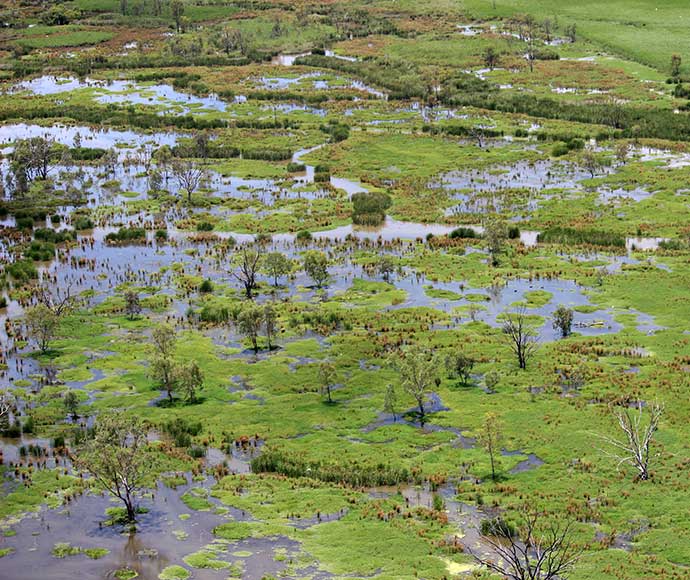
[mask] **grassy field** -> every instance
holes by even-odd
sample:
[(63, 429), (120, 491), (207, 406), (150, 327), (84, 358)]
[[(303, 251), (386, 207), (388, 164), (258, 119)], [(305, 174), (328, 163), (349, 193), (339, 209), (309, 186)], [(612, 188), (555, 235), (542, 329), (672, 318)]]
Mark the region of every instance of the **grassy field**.
[(556, 18), (563, 23), (574, 23), (583, 37), (614, 53), (651, 66), (668, 74), (671, 54), (686, 54), (690, 46), (685, 30), (688, 15), (685, 3), (680, 0), (668, 0), (652, 4), (643, 0), (632, 2), (620, 0), (607, 3), (605, 13), (601, 9), (601, 3), (589, 0), (583, 0), (565, 5), (557, 0), (497, 0), (495, 11), (491, 2), (465, 0), (462, 4), (464, 11), (478, 18), (507, 17), (522, 13), (532, 14), (536, 19)]

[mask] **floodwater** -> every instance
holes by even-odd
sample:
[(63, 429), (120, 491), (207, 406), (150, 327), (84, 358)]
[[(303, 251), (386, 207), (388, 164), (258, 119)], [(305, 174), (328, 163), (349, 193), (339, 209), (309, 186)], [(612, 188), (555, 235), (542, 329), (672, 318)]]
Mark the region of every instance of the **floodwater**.
[(97, 103), (105, 104), (130, 104), (166, 106), (165, 110), (159, 112), (159, 114), (188, 114), (193, 111), (226, 111), (227, 103), (215, 95), (203, 97), (181, 92), (166, 84), (148, 84), (127, 80), (118, 80), (106, 81), (96, 80), (88, 77), (82, 80), (71, 77), (56, 77), (47, 75), (20, 83), (11, 88), (12, 92), (27, 92), (38, 95), (56, 95), (78, 91), (87, 90), (92, 92)]
[[(123, 282), (157, 289), (171, 300), (162, 312), (152, 316), (181, 318), (189, 306), (191, 296), (173, 291), (178, 270), (225, 284), (235, 284), (214, 249), (217, 242), (231, 236), (241, 244), (255, 241), (253, 234), (223, 232), (198, 240), (193, 233), (179, 229), (181, 222), (201, 210), (162, 206), (154, 215), (127, 207), (125, 200), (148, 200), (148, 182), (133, 153), (145, 145), (175, 145), (184, 133), (164, 132), (149, 133), (88, 127), (18, 123), (0, 126), (0, 141), (8, 152), (16, 138), (51, 135), (58, 143), (117, 150), (120, 163), (109, 172), (93, 166), (55, 168), (53, 175), (57, 187), (85, 192), (85, 206), (102, 210), (93, 231), (81, 233), (76, 245), (38, 267), (42, 277), (61, 288), (93, 292), (92, 304), (102, 304)], [(242, 579), (257, 580), (269, 576), (287, 577), (286, 564), (299, 550), (299, 543), (286, 537), (252, 538), (227, 544), (214, 539), (213, 527), (232, 520), (250, 521), (252, 516), (225, 506), (208, 494), (209, 511), (193, 511), (181, 499), (188, 491), (207, 495), (215, 482), (208, 474), (196, 479), (185, 472), (185, 483), (173, 489), (161, 483), (141, 500), (146, 509), (136, 534), (104, 523), (106, 509), (118, 505), (105, 495), (84, 494), (55, 510), (44, 507), (11, 526), (16, 536), (0, 536), (0, 548), (15, 549), (0, 562), (0, 576), (19, 580), (43, 577), (49, 569), (51, 578), (71, 580), (76, 575), (112, 579), (117, 569), (130, 568), (144, 579), (156, 579), (167, 565), (184, 565), (183, 556), (212, 545), (216, 558), (228, 566), (240, 566)], [(551, 294), (546, 304), (529, 308), (527, 312), (544, 318), (539, 330), (541, 341), (558, 339), (550, 321), (559, 304), (575, 308), (574, 330), (588, 337), (622, 330), (611, 309), (579, 312), (576, 307), (591, 307), (590, 290), (568, 279), (531, 280), (516, 278), (491, 287), (470, 287), (456, 271), (451, 282), (432, 281), (407, 267), (392, 277), (391, 284), (405, 292), (405, 300), (388, 308), (432, 307), (449, 314), (442, 328), (452, 329), (473, 319), (498, 328), (503, 314), (516, 308), (535, 290)], [(401, 257), (414, 254), (417, 240), (449, 234), (457, 225), (406, 222), (387, 217), (381, 227), (359, 227), (351, 224), (314, 232), (312, 241), (297, 245), (294, 233), (278, 232), (261, 251), (279, 250), (297, 261), (306, 248), (326, 250), (334, 260), (328, 294), (339, 300), (357, 278), (383, 280), (354, 261), (356, 250), (371, 247)], [(450, 212), (484, 211), (482, 205), (471, 206), (467, 191), (487, 193), (516, 188), (537, 192), (559, 189), (581, 190), (589, 174), (575, 164), (552, 161), (524, 162), (491, 168), (447, 173), (430, 183), (461, 202)], [(89, 91), (98, 103), (157, 105), (164, 113), (226, 112), (230, 104), (214, 95), (200, 97), (175, 90), (171, 85), (44, 76), (15, 85), (11, 91), (56, 96), (73, 91)], [(314, 182), (314, 167), (308, 164), (294, 179), (259, 179), (224, 176), (210, 170), (206, 184), (215, 199), (255, 201), (268, 208), (285, 198), (317, 199), (332, 193), (307, 186)], [(3, 346), (7, 348), (7, 368), (0, 369), (0, 381), (35, 393), (52, 371), (28, 356), (31, 349), (6, 335), (5, 322), (22, 316), (22, 305), (13, 301), (0, 315)], [(34, 463), (42, 468), (71, 470), (69, 459), (53, 450), (51, 440), (26, 437), (0, 440), (3, 464)], [(320, 73), (289, 74), (258, 79), (264, 89), (355, 89), (384, 100), (387, 94), (357, 81)], [(450, 521), (458, 530), (458, 540), (474, 551), (486, 549), (478, 529), (489, 511), (456, 501), (452, 482), (440, 489)], [(434, 424), (434, 415), (449, 410), (435, 392), (426, 401), (427, 422), (381, 414), (374, 422), (361, 428), (364, 433), (399, 422), (431, 432), (448, 432), (453, 447), (472, 448), (477, 442), (459, 428)], [(93, 403), (99, 382), (108, 377), (107, 358), (115, 353), (99, 352), (89, 359), (90, 378), (64, 381), (65, 387), (82, 390)], [(249, 473), (251, 454), (207, 448), (204, 464), (210, 468), (225, 464), (232, 473)], [(305, 273), (299, 272), (275, 292), (282, 297), (311, 302), (317, 295)], [(120, 246), (108, 245), (103, 238), (123, 225), (148, 227), (144, 243)], [(58, 559), (50, 554), (56, 543), (67, 541), (81, 548), (106, 548), (110, 552), (98, 560), (82, 554)], [(458, 111), (413, 104), (393, 115), (420, 115), (424, 120), (460, 118)], [(530, 451), (503, 449), (503, 455), (520, 457), (509, 473), (516, 474), (542, 466), (543, 460)], [(601, 201), (643, 200), (651, 193), (640, 187), (632, 189), (598, 189)], [(434, 494), (428, 488), (400, 487), (407, 505), (432, 507)], [(366, 184), (335, 174), (329, 181), (341, 197), (367, 191)], [(325, 117), (325, 108), (282, 103), (264, 107), (264, 111), (303, 112)], [(233, 328), (206, 331), (217, 345), (239, 346), (242, 342)], [(650, 159), (668, 161), (668, 167), (687, 165), (687, 158), (653, 150), (639, 153)], [(656, 250), (663, 238), (628, 238), (628, 251)], [(648, 314), (634, 310), (638, 330), (651, 334), (663, 329)], [(57, 210), (59, 228), (70, 227), (75, 206), (67, 202)], [(302, 529), (344, 516), (339, 512), (292, 523)], [(228, 570), (196, 569), (194, 579), (227, 578)], [(528, 248), (537, 246), (538, 231), (523, 230), (519, 241)], [(290, 68), (301, 54), (275, 56), (273, 64)], [(214, 218), (233, 215), (233, 211), (219, 204), (206, 209)], [(628, 256), (612, 260), (606, 267), (611, 271), (637, 259)], [(298, 569), (294, 577), (327, 577), (320, 571)], [(166, 229), (170, 241), (155, 242), (152, 229)], [(472, 36), (480, 31), (471, 25), (458, 25), (458, 34)], [(380, 488), (369, 490), (372, 497), (385, 497), (398, 490)], [(458, 298), (433, 298), (433, 289), (454, 292)], [(319, 146), (295, 152), (292, 161), (299, 162)], [(25, 457), (28, 445), (46, 450), (38, 457)], [(241, 388), (237, 377), (228, 378), (228, 390)], [(314, 361), (299, 358), (290, 369)], [(267, 208), (242, 210), (262, 216)], [(527, 206), (532, 209), (542, 196), (536, 194)], [(87, 426), (94, 419), (92, 415), (77, 420)], [(328, 51), (328, 57), (357, 60)], [(9, 480), (3, 490), (22, 483)], [(4, 259), (10, 259), (6, 247), (0, 246)], [(8, 168), (6, 160), (1, 165), (4, 178)], [(1, 225), (14, 227), (10, 217)], [(243, 351), (237, 357), (253, 356)]]
[(50, 137), (60, 144), (73, 147), (76, 141), (80, 141), (82, 147), (89, 148), (116, 149), (134, 150), (145, 145), (168, 146), (173, 147), (177, 142), (181, 134), (173, 132), (140, 133), (129, 130), (119, 130), (108, 128), (96, 128), (85, 126), (76, 126), (55, 124), (48, 126), (43, 126), (35, 124), (17, 123), (13, 124), (0, 125), (0, 144), (10, 144), (19, 139), (26, 139), (36, 137)]
[[(225, 567), (240, 565), (243, 579), (260, 580), (267, 575), (278, 575), (287, 566), (281, 552), (296, 553), (299, 546), (297, 542), (281, 536), (249, 539), (227, 543), (217, 540), (212, 532), (215, 527), (227, 521), (249, 521), (249, 517), (238, 510), (226, 508), (211, 496), (206, 497), (213, 507), (212, 511), (197, 511), (189, 508), (180, 498), (190, 490), (209, 490), (214, 480), (192, 481), (191, 474), (185, 474), (186, 483), (173, 489), (159, 483), (156, 489), (141, 501), (140, 506), (148, 511), (140, 516), (137, 532), (132, 534), (117, 525), (105, 525), (105, 509), (119, 505), (105, 495), (86, 494), (78, 497), (60, 509), (43, 509), (11, 527), (17, 535), (0, 538), (0, 548), (14, 548), (13, 552), (2, 559), (2, 576), (15, 580), (36, 580), (50, 568), (50, 579), (69, 580), (78, 575), (94, 578), (113, 578), (116, 571), (123, 568), (135, 570), (143, 580), (155, 580), (164, 568), (173, 564), (191, 568), (182, 561), (184, 556), (211, 546), (217, 553), (213, 557), (226, 563)], [(106, 548), (110, 553), (99, 559), (92, 559), (83, 554), (57, 559), (51, 553), (56, 543), (67, 542), (82, 548)], [(193, 578), (201, 580), (226, 579), (228, 570), (193, 569)]]

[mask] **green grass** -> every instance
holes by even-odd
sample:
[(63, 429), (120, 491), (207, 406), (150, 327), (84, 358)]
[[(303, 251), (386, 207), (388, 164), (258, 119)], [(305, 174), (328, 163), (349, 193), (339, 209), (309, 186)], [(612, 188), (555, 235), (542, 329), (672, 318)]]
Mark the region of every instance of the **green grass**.
[(64, 33), (58, 30), (50, 30), (49, 34), (44, 35), (37, 32), (34, 32), (17, 41), (18, 44), (28, 49), (75, 47), (98, 44), (104, 42), (113, 38), (114, 33), (104, 31), (92, 30), (74, 30), (68, 29)]
[[(12, 382), (39, 437), (69, 436), (62, 396), (72, 382), (90, 381), (79, 393), (80, 413), (101, 414), (118, 407), (145, 419), (161, 434), (161, 424), (175, 417), (202, 424), (191, 445), (227, 450), (237, 438), (258, 435), (267, 473), (229, 475), (219, 466), (210, 488), (200, 465), (164, 440), (148, 448), (146, 487), (154, 489), (159, 480), (180, 496), (189, 512), (168, 522), (177, 549), (159, 579), (188, 579), (204, 569), (239, 578), (252, 551), (251, 538), (268, 543), (286, 538), (295, 547), (272, 554), (291, 577), (328, 572), (336, 577), (419, 578), (438, 580), (471, 572), (469, 556), (442, 545), (443, 540), (465, 532), (441, 513), (409, 507), (393, 486), (387, 499), (372, 498), (366, 484), (446, 482), (460, 501), (494, 507), (511, 520), (523, 499), (562, 518), (574, 515), (576, 540), (591, 544), (570, 578), (574, 580), (638, 578), (684, 579), (690, 551), (687, 472), (687, 377), (690, 346), (687, 335), (688, 239), (690, 167), (636, 157), (573, 188), (506, 187), (489, 195), (475, 181), (456, 195), (432, 184), (446, 172), (478, 170), (505, 177), (507, 166), (551, 160), (555, 145), (604, 133), (606, 127), (467, 107), (432, 121), (407, 101), (320, 99), (348, 87), (360, 65), (352, 64), (347, 73), (318, 71), (331, 89), (315, 88), (307, 67), (277, 68), (263, 61), (241, 66), (185, 66), (191, 58), (214, 56), (213, 37), (223, 24), (242, 30), (261, 53), (294, 52), (332, 44), (331, 3), (303, 18), (300, 7), (186, 3), (186, 17), (205, 26), (168, 38), (170, 20), (117, 16), (119, 2), (76, 0), (78, 8), (102, 14), (98, 30), (77, 21), (69, 26), (8, 29), (6, 37), (31, 49), (74, 48), (74, 60), (116, 56), (107, 40), (140, 24), (151, 34), (146, 50), (121, 59), (117, 68), (92, 71), (97, 78), (127, 78), (137, 74), (197, 74), (204, 86), (186, 88), (251, 95), (246, 103), (227, 102), (227, 111), (192, 111), (193, 118), (231, 123), (208, 133), (216, 141), (245, 150), (287, 151), (325, 144), (303, 160), (392, 197), (391, 217), (416, 222), (441, 222), (450, 226), (481, 224), (493, 213), (516, 222), (522, 230), (550, 231), (549, 241), (527, 249), (517, 240), (507, 240), (497, 267), (487, 265), (486, 240), (437, 238), (415, 242), (312, 243), (328, 253), (334, 280), (325, 293), (313, 295), (297, 265), (304, 247), (290, 247), (296, 278), (275, 291), (262, 277), (257, 302), (274, 304), (281, 325), (275, 351), (255, 356), (242, 352), (250, 341), (237, 336), (232, 322), (198, 322), (198, 313), (237, 312), (245, 302), (228, 272), (235, 252), (219, 242), (175, 242), (144, 250), (149, 278), (102, 280), (89, 295), (95, 299), (64, 320), (48, 355), (20, 350), (24, 357), (55, 365), (62, 384), (37, 388), (39, 376), (25, 376)], [(418, 2), (379, 0), (343, 5), (355, 38), (333, 43), (339, 53), (371, 56), (366, 75), (408, 69), (412, 77), (432, 87), (465, 69), (483, 69), (482, 54), (490, 45), (501, 52), (501, 66), (486, 77), (513, 92), (581, 104), (621, 99), (633, 106), (669, 111), (683, 104), (665, 83), (671, 51), (688, 52), (684, 4), (614, 0), (604, 8), (590, 0), (569, 4), (548, 0), (483, 0)], [(165, 191), (140, 197), (105, 171), (78, 189), (104, 186), (116, 194), (83, 209), (93, 221), (107, 224), (169, 214), (180, 230), (195, 233), (199, 223), (210, 222), (214, 232), (267, 233), (326, 230), (351, 224), (352, 204), (344, 190), (294, 182), (285, 160), (268, 162), (245, 157), (209, 160), (209, 167), (229, 178), (269, 180), (272, 193), (260, 200), (261, 187), (244, 187), (237, 197), (200, 187), (188, 208), (173, 179)], [(498, 308), (490, 291), (518, 279), (530, 282), (526, 293), (505, 290), (500, 302), (509, 309), (525, 304), (531, 319), (550, 332), (549, 308), (571, 300), (549, 286), (560, 280), (577, 282), (582, 297), (573, 305), (576, 321), (588, 317), (595, 329), (578, 327), (566, 340), (544, 340), (525, 371), (519, 370), (499, 326), (485, 322)], [(34, 114), (47, 126), (64, 122), (134, 125), (143, 110), (165, 125), (185, 102), (109, 107), (95, 104), (99, 90), (81, 89), (68, 94), (40, 97), (9, 93), (0, 97), (0, 113), (31, 123)], [(652, 481), (634, 483), (630, 469), (616, 469), (594, 434), (616, 434), (611, 404), (657, 399), (667, 405), (652, 453)], [(389, 359), (397, 347), (418, 343), (443, 357), (458, 350), (475, 360), (472, 378), (464, 386), (442, 369), (426, 390), (439, 396), (444, 410), (429, 415), (425, 431), (399, 417), (416, 404)], [(205, 374), (197, 404), (152, 405), (162, 391), (150, 374), (150, 330), (158, 321), (184, 315), (174, 356), (178, 364), (195, 359)], [(553, 49), (571, 60), (538, 61), (532, 74), (520, 56), (525, 45), (485, 32), (515, 12), (532, 12), (540, 19), (557, 14), (561, 26), (577, 22), (579, 41)], [(2, 529), (45, 504), (56, 509), (85, 489), (84, 481), (58, 472), (18, 467), (24, 485), (10, 486), (0, 502)], [(498, 413), (504, 434), (497, 483), (489, 481), (490, 460), (480, 447), (462, 447), (454, 430), (476, 437), (488, 412)], [(54, 557), (99, 558), (107, 553), (74, 537), (54, 547)], [(626, 236), (662, 236), (677, 240), (676, 249), (627, 252)], [(642, 525), (632, 551), (606, 549), (594, 536), (626, 533)], [(325, 359), (336, 365), (335, 404), (324, 404), (318, 370)], [(286, 94), (255, 94), (262, 77), (300, 78)], [(64, 207), (72, 193), (34, 185), (28, 197)], [(145, 312), (132, 321), (122, 315), (124, 289), (140, 291)], [(127, 60), (174, 54), (178, 67), (129, 69)], [(587, 377), (578, 394), (563, 394), (561, 372), (582, 367)], [(482, 126), (509, 137), (478, 146), (474, 139), (451, 135)], [(601, 189), (653, 192), (647, 199), (601, 201)], [(401, 270), (384, 283), (372, 270), (384, 251)], [(350, 124), (349, 138), (335, 144), (321, 125), (332, 119)], [(444, 214), (464, 196), (494, 208), (458, 215)], [(398, 421), (382, 422), (387, 385), (395, 388)], [(480, 17), (485, 34), (465, 37), (454, 26)], [(308, 111), (273, 112), (272, 105), (305, 104), (325, 110), (325, 118)], [(685, 144), (631, 139), (630, 144), (686, 152)], [(290, 118), (290, 126), (250, 129), (233, 124)], [(202, 549), (185, 548), (195, 530), (215, 535)], [(510, 472), (533, 452), (545, 463), (534, 470)], [(395, 35), (366, 35), (383, 18), (399, 29)], [(599, 139), (597, 155), (612, 161), (617, 141)], [(8, 283), (9, 296), (31, 302), (32, 288)], [(638, 311), (666, 328), (654, 333), (638, 328)], [(18, 61), (8, 53), (6, 70), (35, 61), (35, 54)], [(122, 521), (121, 504), (111, 504), (108, 524)], [(483, 389), (492, 370), (500, 375), (491, 395)], [(213, 293), (199, 295), (199, 283), (213, 278)], [(559, 160), (577, 164), (580, 151), (570, 151)], [(206, 516), (226, 517), (205, 528)], [(555, 87), (573, 88), (576, 93), (555, 94)], [(607, 328), (609, 318), (621, 327), (616, 333)], [(114, 577), (134, 577), (122, 567)], [(168, 81), (148, 80), (139, 89)], [(191, 131), (179, 142), (192, 145)], [(200, 39), (203, 53), (192, 56)]]
[(173, 565), (171, 566), (167, 566), (158, 576), (159, 580), (185, 580), (191, 577), (191, 572), (181, 566), (177, 565)]
[(471, 14), (481, 17), (507, 16), (519, 13), (530, 13), (539, 18), (558, 16), (560, 23), (576, 23), (579, 35), (617, 53), (667, 72), (670, 66), (671, 53), (687, 54), (690, 49), (690, 41), (684, 31), (685, 26), (686, 6), (682, 0), (668, 0), (659, 5), (643, 1), (631, 2), (624, 0), (615, 0), (607, 4), (605, 13), (601, 13), (601, 5), (593, 0), (579, 0), (575, 3), (565, 4), (556, 0), (497, 0), (495, 11), (491, 3), (478, 0), (464, 0), (463, 7)]

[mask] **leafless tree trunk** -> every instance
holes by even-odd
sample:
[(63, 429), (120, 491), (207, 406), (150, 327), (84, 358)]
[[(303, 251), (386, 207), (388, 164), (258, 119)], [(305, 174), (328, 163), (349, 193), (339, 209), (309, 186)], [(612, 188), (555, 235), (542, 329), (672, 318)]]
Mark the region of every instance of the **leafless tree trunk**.
[(14, 400), (11, 394), (7, 391), (0, 391), (0, 431), (10, 425), (9, 424), (10, 418), (14, 408)]
[(173, 175), (177, 181), (180, 188), (186, 190), (189, 202), (193, 194), (199, 186), (204, 176), (204, 170), (192, 161), (188, 160), (184, 161), (180, 160), (175, 160), (172, 165), (172, 171)]
[(519, 532), (522, 537), (507, 537), (499, 525), (491, 526), (487, 534), (483, 534), (483, 539), (490, 547), (492, 553), (484, 555), (473, 553), (475, 560), (490, 570), (510, 580), (565, 580), (584, 549), (574, 544), (572, 537), (572, 523), (551, 522), (546, 526), (538, 525), (542, 515), (539, 512), (524, 510), (523, 516), (525, 521)]
[(35, 294), (37, 302), (45, 306), (57, 317), (61, 317), (69, 313), (76, 307), (77, 299), (72, 293), (72, 284), (70, 284), (62, 291), (59, 287), (54, 295), (47, 286), (43, 285), (36, 287)]
[(545, 18), (542, 23), (542, 29), (544, 33), (546, 42), (551, 42), (552, 38), (552, 34), (553, 24), (550, 18)]
[(526, 309), (523, 305), (514, 313), (508, 314), (503, 325), (503, 332), (511, 349), (517, 357), (520, 369), (525, 369), (528, 361), (536, 351), (538, 347), (538, 334), (533, 327), (528, 323)]
[(153, 160), (153, 153), (154, 151), (152, 145), (145, 145), (137, 150), (135, 154), (135, 162), (142, 166), (146, 174), (148, 175), (150, 171)]
[(536, 29), (534, 20), (531, 16), (527, 16), (525, 23), (526, 27), (525, 38), (527, 45), (527, 52), (526, 57), (530, 68), (530, 72), (534, 72), (534, 62), (536, 59)]
[(624, 435), (622, 439), (606, 436), (599, 436), (614, 449), (605, 453), (617, 460), (618, 467), (626, 463), (632, 465), (637, 471), (636, 480), (649, 480), (649, 473), (648, 469), (651, 445), (663, 412), (663, 406), (656, 402), (650, 407), (649, 422), (643, 421), (644, 417), (643, 408), (640, 403), (636, 411), (627, 408), (614, 410), (614, 415)]
[(242, 250), (240, 262), (236, 271), (231, 272), (231, 275), (241, 283), (244, 287), (246, 298), (253, 299), (253, 292), (257, 285), (256, 277), (260, 267), (260, 254), (255, 250), (248, 250), (246, 247)]
[(481, 150), (484, 146), (485, 138), (485, 134), (483, 129), (479, 127), (472, 127), (469, 131), (470, 138), (476, 142), (477, 145)]

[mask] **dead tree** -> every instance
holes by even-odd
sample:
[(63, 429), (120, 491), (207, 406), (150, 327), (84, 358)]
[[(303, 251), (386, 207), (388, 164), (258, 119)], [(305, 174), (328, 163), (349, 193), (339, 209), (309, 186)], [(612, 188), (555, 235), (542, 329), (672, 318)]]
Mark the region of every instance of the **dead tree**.
[(49, 309), (53, 315), (59, 318), (70, 313), (77, 306), (77, 298), (72, 293), (72, 284), (68, 284), (64, 290), (58, 288), (54, 294), (47, 286), (43, 285), (36, 287), (35, 294), (37, 303), (42, 305)]
[(261, 255), (255, 250), (248, 250), (245, 246), (242, 251), (237, 269), (230, 274), (243, 285), (246, 297), (253, 300), (253, 292), (257, 285), (256, 278), (260, 268)]
[(523, 305), (515, 313), (507, 314), (503, 326), (503, 332), (508, 342), (509, 346), (517, 358), (520, 369), (525, 369), (528, 361), (536, 351), (538, 347), (538, 335), (533, 326), (528, 323), (526, 309)]
[(180, 188), (186, 190), (188, 201), (191, 201), (192, 196), (199, 186), (205, 174), (204, 169), (190, 160), (175, 160), (172, 165), (172, 172)]
[(7, 391), (0, 391), (0, 431), (5, 430), (9, 425), (12, 414), (14, 410), (15, 402), (13, 396)]
[(607, 436), (599, 436), (614, 449), (604, 452), (616, 460), (618, 469), (624, 464), (631, 464), (637, 472), (636, 480), (649, 480), (649, 462), (651, 445), (663, 412), (663, 406), (655, 402), (650, 408), (649, 421), (645, 422), (642, 404), (638, 404), (637, 412), (628, 408), (614, 410), (613, 413), (624, 435), (621, 439)]
[(519, 528), (519, 535), (506, 533), (504, 520), (496, 519), (482, 533), (483, 539), (490, 548), (487, 554), (471, 553), (476, 561), (490, 570), (510, 580), (566, 580), (567, 576), (583, 552), (583, 548), (574, 543), (572, 537), (572, 522), (563, 523), (551, 521), (546, 525), (540, 525), (540, 520), (543, 515), (539, 512), (523, 510), (524, 524)]

